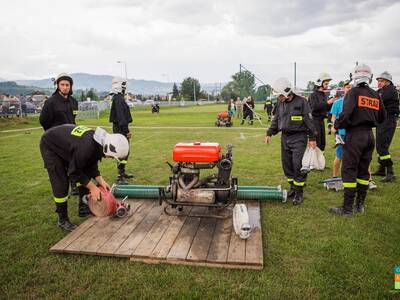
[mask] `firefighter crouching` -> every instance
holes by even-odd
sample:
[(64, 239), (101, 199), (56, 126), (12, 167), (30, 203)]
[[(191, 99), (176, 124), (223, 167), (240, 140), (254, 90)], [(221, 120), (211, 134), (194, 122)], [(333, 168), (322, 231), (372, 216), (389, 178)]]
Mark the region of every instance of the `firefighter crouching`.
[(79, 217), (87, 216), (90, 212), (89, 208), (82, 200), (83, 196), (90, 192), (92, 200), (100, 199), (100, 190), (97, 185), (109, 190), (110, 188), (108, 184), (101, 175), (98, 168), (98, 162), (104, 157), (112, 157), (118, 160), (127, 156), (129, 152), (129, 144), (127, 140), (123, 135), (117, 134), (109, 134), (101, 128), (91, 129), (85, 126), (65, 125), (60, 125), (47, 130), (43, 135), (40, 142), (40, 149), (43, 160), (48, 173), (58, 216), (58, 226), (68, 231), (74, 230), (77, 226), (70, 222), (68, 214), (68, 197), (69, 178), (78, 183), (79, 187)]
[(353, 205), (356, 196), (356, 203), (355, 208), (357, 213), (363, 213), (369, 182), (369, 167), (374, 149), (375, 143), (374, 137), (372, 129), (385, 120), (386, 114), (385, 109), (378, 93), (369, 87), (372, 80), (372, 73), (370, 67), (364, 64), (356, 65), (352, 77), (354, 81), (354, 86), (345, 96), (343, 104), (343, 110), (338, 119), (335, 120), (335, 129), (346, 129), (345, 143), (343, 146), (342, 177), (344, 188), (344, 196), (343, 205), (339, 207), (334, 207), (329, 209), (330, 213), (346, 216), (353, 216)]
[(265, 139), (265, 143), (270, 144), (272, 140), (271, 136), (276, 134), (280, 131), (282, 132), (281, 141), (281, 156), (284, 173), (290, 185), (290, 189), (287, 196), (289, 198), (294, 197), (293, 201), (293, 205), (300, 205), (304, 200), (303, 193), (303, 189), (306, 180), (307, 174), (301, 172), (302, 164), (302, 159), (308, 143), (312, 148), (316, 148), (316, 131), (312, 121), (311, 109), (306, 99), (295, 94), (292, 89), (291, 83), (285, 78), (280, 78), (274, 83), (273, 88), (275, 94), (278, 95), (278, 101), (275, 108), (275, 113), (271, 125), (267, 131)]

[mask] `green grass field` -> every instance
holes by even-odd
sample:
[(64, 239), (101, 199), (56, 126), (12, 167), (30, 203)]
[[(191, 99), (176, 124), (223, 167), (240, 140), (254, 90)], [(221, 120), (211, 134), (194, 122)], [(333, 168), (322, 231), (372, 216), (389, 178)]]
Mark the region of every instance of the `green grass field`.
[[(157, 265), (130, 262), (125, 259), (89, 256), (52, 254), (48, 249), (67, 234), (57, 227), (50, 186), (38, 147), (42, 130), (0, 132), (0, 135), (0, 265), (0, 299), (68, 298), (75, 299), (135, 299), (139, 298), (156, 299), (243, 299), (365, 299), (400, 298), (400, 290), (394, 291), (394, 266), (400, 264), (400, 208), (399, 183), (381, 184), (377, 178), (379, 187), (368, 194), (365, 214), (351, 218), (332, 216), (327, 211), (329, 206), (342, 204), (342, 193), (328, 192), (317, 181), (330, 177), (334, 154), (332, 137), (328, 136), (329, 145), (326, 154), (328, 168), (324, 172), (310, 173), (305, 191), (305, 202), (301, 207), (271, 201), (262, 204), (262, 224), (265, 268), (261, 271), (245, 270), (231, 270), (163, 264)], [(134, 124), (130, 127), (133, 134), (130, 158), (127, 169), (135, 174), (134, 184), (167, 184), (170, 169), (164, 162), (171, 159), (173, 144), (183, 141), (215, 141), (223, 145), (234, 144), (234, 162), (233, 175), (238, 178), (241, 185), (287, 185), (280, 163), (280, 136), (273, 137), (273, 144), (268, 146), (263, 143), (265, 131), (259, 124), (239, 126), (237, 119), (233, 128), (213, 128), (217, 112), (225, 110), (225, 106), (209, 106), (174, 108), (161, 108), (160, 115), (152, 115), (149, 109), (133, 110)], [(0, 120), (0, 131), (39, 127), (37, 116), (24, 120)], [(116, 176), (115, 162), (104, 159), (99, 168), (107, 181), (113, 182)], [(400, 176), (400, 133), (398, 129), (391, 148), (395, 163), (396, 173)], [(77, 197), (70, 199), (70, 217), (77, 225), (85, 221), (77, 216)], [(78, 124), (110, 126), (106, 111), (99, 120), (87, 120)], [(376, 157), (371, 166), (376, 167)]]

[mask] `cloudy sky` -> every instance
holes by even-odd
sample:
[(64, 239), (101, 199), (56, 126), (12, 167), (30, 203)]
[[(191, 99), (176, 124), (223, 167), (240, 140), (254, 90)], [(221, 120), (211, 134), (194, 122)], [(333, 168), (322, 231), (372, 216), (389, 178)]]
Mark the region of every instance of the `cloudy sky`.
[(393, 74), (395, 82), (400, 82), (400, 21), (400, 1), (388, 0), (287, 1), (251, 0), (244, 1), (226, 0), (113, 0), (76, 0), (62, 1), (40, 0), (5, 0), (0, 2), (0, 77), (6, 79), (35, 79), (51, 77), (62, 71), (117, 75), (123, 75), (123, 64), (117, 64), (117, 60), (126, 61), (129, 78), (180, 82), (185, 76), (194, 76), (202, 82), (227, 82), (232, 74), (239, 70), (239, 63), (254, 72), (260, 80), (268, 83), (281, 76), (286, 76), (293, 80), (293, 62), (297, 61), (298, 85), (303, 86), (307, 80), (314, 80), (322, 70), (330, 73), (336, 81), (347, 78), (356, 61), (367, 62), (376, 74), (386, 70)]

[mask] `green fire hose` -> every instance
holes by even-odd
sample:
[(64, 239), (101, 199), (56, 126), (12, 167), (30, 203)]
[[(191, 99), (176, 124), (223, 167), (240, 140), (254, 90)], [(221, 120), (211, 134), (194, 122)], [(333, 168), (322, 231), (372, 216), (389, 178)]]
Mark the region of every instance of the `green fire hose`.
[[(281, 186), (276, 187), (266, 186), (239, 186), (238, 189), (237, 199), (240, 200), (286, 200), (287, 192), (279, 187)], [(112, 188), (113, 196), (121, 198), (126, 197), (136, 199), (159, 199), (159, 189), (163, 186), (157, 186), (151, 185), (152, 186), (141, 185), (117, 185)], [(170, 195), (168, 194), (165, 196), (170, 197)]]

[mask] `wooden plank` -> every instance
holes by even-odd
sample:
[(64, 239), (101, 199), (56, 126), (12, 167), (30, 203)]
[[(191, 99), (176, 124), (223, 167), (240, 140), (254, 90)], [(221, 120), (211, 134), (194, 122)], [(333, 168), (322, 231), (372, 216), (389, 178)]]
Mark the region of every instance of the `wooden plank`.
[(108, 255), (113, 256), (121, 245), (127, 239), (130, 234), (136, 227), (145, 217), (149, 212), (153, 206), (153, 205), (158, 205), (158, 203), (156, 204), (155, 201), (148, 200), (144, 200), (144, 203), (135, 211), (118, 231), (114, 233), (114, 234), (103, 246), (98, 249), (98, 253), (100, 253), (103, 255)]
[(173, 221), (175, 217), (167, 215), (164, 211), (160, 217), (142, 241), (135, 250), (133, 254), (134, 256), (143, 257), (149, 257), (154, 249), (155, 248), (172, 221)]
[(63, 252), (65, 248), (78, 238), (97, 222), (100, 219), (95, 217), (91, 217), (88, 219), (80, 225), (73, 231), (66, 236), (52, 247), (50, 249), (51, 252)]
[(210, 218), (204, 217), (201, 221), (198, 229), (191, 246), (187, 256), (187, 260), (192, 261), (203, 262), (206, 260), (209, 250), (210, 246), (213, 236), (216, 224), (216, 218)]
[(163, 206), (158, 205), (158, 204), (154, 205), (146, 217), (137, 226), (130, 234), (128, 238), (123, 242), (119, 248), (115, 253), (116, 255), (123, 256), (131, 256), (139, 244), (144, 238), (148, 232), (159, 218), (163, 210)]
[(66, 252), (71, 253), (87, 253), (81, 250), (85, 248), (86, 248), (99, 233), (99, 232), (111, 222), (110, 217), (101, 217), (103, 218), (98, 218), (99, 220), (92, 226), (81, 235), (63, 250)]
[(200, 217), (191, 217), (191, 215), (197, 214), (201, 214), (205, 212), (205, 207), (193, 207), (188, 218), (186, 218), (185, 222), (180, 232), (170, 250), (167, 256), (167, 260), (185, 260), (200, 223), (201, 219)]
[[(129, 216), (122, 218), (109, 218), (110, 222), (106, 225), (104, 227), (98, 228), (97, 233), (91, 237), (91, 241), (81, 247), (81, 253), (89, 253), (87, 254), (95, 253), (101, 255), (102, 252), (97, 250), (104, 244), (112, 237), (114, 233), (118, 231), (120, 227), (124, 225), (128, 220)], [(135, 201), (130, 201), (131, 208), (130, 215), (134, 213), (146, 200), (139, 200)]]
[(248, 201), (246, 203), (248, 211), (250, 224), (252, 229), (251, 234), (249, 238), (246, 242), (246, 263), (249, 264), (263, 265), (263, 253), (262, 234), (260, 218), (260, 205), (259, 201)]
[[(246, 244), (246, 240), (242, 240), (235, 232), (233, 226), (232, 227), (231, 234), (228, 253), (227, 259), (227, 263), (235, 263), (233, 264), (240, 263), (245, 263)], [(243, 203), (242, 200), (241, 202), (237, 202), (239, 203)]]
[(130, 261), (140, 262), (148, 264), (158, 264), (163, 263), (181, 265), (185, 265), (199, 267), (213, 267), (227, 269), (241, 269), (262, 270), (264, 266), (255, 265), (233, 264), (227, 263), (223, 264), (219, 263), (197, 262), (193, 261), (170, 260), (166, 260), (154, 258), (148, 258), (132, 257), (131, 256)]
[(178, 216), (172, 217), (173, 219), (166, 231), (160, 240), (151, 253), (150, 257), (161, 259), (166, 259), (167, 256), (173, 244), (185, 222), (187, 218), (186, 214), (189, 214), (192, 208), (185, 206), (182, 211), (183, 216)]
[(233, 229), (232, 221), (232, 217), (230, 217), (225, 219), (217, 221), (216, 227), (214, 233), (213, 239), (211, 243), (208, 255), (206, 260), (210, 263), (226, 263), (228, 254), (230, 240)]

